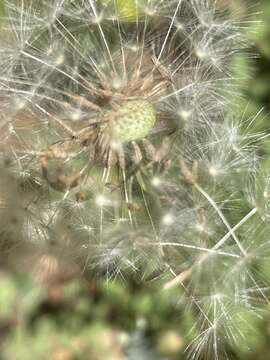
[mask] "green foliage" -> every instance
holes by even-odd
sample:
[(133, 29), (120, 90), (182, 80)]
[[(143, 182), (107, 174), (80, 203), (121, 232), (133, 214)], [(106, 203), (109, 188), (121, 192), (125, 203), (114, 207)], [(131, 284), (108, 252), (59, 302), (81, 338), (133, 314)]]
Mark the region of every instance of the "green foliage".
[[(85, 281), (73, 280), (47, 288), (38, 289), (28, 276), (12, 276), (1, 273), (0, 280), (1, 287), (0, 298), (1, 309), (0, 330), (5, 326), (5, 331), (2, 337), (3, 351), (3, 359), (27, 360), (30, 354), (37, 360), (48, 359), (48, 353), (51, 359), (62, 359), (60, 354), (65, 354), (64, 359), (81, 359), (120, 360), (124, 359), (124, 354), (128, 355), (130, 359), (134, 359), (135, 353), (140, 353), (143, 359), (151, 360), (146, 356), (156, 353), (154, 348), (158, 346), (158, 336), (162, 330), (168, 329), (180, 338), (188, 331), (182, 327), (181, 333), (177, 319), (168, 298), (158, 292), (154, 294), (145, 288), (133, 289), (127, 285), (122, 285), (116, 282), (109, 284), (104, 282), (97, 286)], [(182, 346), (177, 349), (178, 355), (182, 350)], [(149, 350), (151, 342), (153, 350)], [(149, 345), (145, 345), (149, 341)]]

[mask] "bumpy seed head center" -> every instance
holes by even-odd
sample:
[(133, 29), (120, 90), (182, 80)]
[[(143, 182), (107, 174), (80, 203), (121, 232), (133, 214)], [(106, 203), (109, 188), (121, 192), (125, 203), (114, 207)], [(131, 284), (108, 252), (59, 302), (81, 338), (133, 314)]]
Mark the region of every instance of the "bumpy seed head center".
[(114, 111), (110, 121), (110, 130), (112, 138), (118, 141), (125, 142), (133, 141), (142, 139), (146, 137), (154, 127), (156, 120), (156, 113), (154, 107), (147, 100), (141, 99), (137, 99), (135, 100), (130, 100), (123, 104), (118, 109)]

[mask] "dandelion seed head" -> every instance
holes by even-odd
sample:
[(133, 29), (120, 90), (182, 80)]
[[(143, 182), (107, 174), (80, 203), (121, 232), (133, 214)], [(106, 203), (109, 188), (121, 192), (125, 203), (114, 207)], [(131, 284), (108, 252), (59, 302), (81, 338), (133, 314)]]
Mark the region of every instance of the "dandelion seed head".
[(197, 224), (195, 225), (197, 226), (195, 226), (197, 230), (197, 231), (202, 232), (204, 232), (206, 230), (204, 225), (199, 223)]
[(64, 55), (62, 54), (60, 54), (55, 60), (55, 64), (58, 65), (60, 65), (64, 63), (65, 59)]
[(81, 119), (82, 113), (80, 110), (81, 109), (78, 109), (74, 111), (69, 114), (71, 119), (74, 121), (79, 121), (77, 120)]
[(162, 222), (165, 226), (168, 226), (173, 225), (175, 220), (172, 214), (167, 214), (163, 217)]
[(216, 168), (212, 166), (210, 166), (208, 170), (210, 175), (214, 177), (215, 177), (219, 174), (219, 170)]
[(154, 187), (158, 187), (162, 185), (162, 179), (161, 179), (158, 177), (153, 177), (151, 183), (152, 183)]
[(178, 31), (183, 31), (185, 29), (185, 25), (179, 21), (176, 20), (175, 22), (175, 26)]
[(16, 132), (14, 128), (13, 124), (9, 123), (8, 126), (8, 130), (9, 134), (14, 134)]
[(178, 114), (179, 114), (180, 119), (183, 119), (186, 123), (189, 120), (192, 114), (191, 110), (179, 110)]
[(264, 191), (263, 194), (264, 197), (267, 201), (270, 197), (270, 192), (268, 191)]
[(110, 198), (109, 200), (107, 197), (106, 197), (102, 195), (97, 195), (96, 200), (95, 198), (95, 203), (100, 207), (107, 206), (111, 204)]
[(111, 84), (114, 89), (117, 90), (121, 90), (126, 85), (126, 81), (125, 80), (118, 77), (113, 79), (112, 80), (112, 84)]
[(15, 98), (14, 101), (14, 106), (17, 111), (21, 110), (25, 107), (26, 103), (26, 102), (19, 98)]
[(198, 58), (200, 59), (204, 59), (209, 57), (209, 56), (206, 50), (198, 48), (195, 50), (195, 51)]
[[(12, 239), (40, 248), (43, 254), (37, 272), (58, 272), (58, 258), (75, 259), (82, 269), (112, 279), (137, 274), (142, 280), (162, 275), (167, 268), (170, 281), (165, 287), (181, 286), (183, 300), (196, 314), (197, 336), (192, 345), (193, 359), (199, 359), (201, 354), (217, 359), (223, 342), (237, 336), (232, 322), (238, 306), (251, 309), (253, 297), (265, 299), (264, 283), (256, 268), (256, 261), (266, 256), (269, 240), (263, 226), (269, 220), (268, 177), (264, 177), (261, 186), (253, 185), (258, 173), (257, 142), (266, 135), (254, 135), (230, 118), (227, 108), (234, 93), (230, 65), (234, 54), (246, 46), (241, 36), (237, 19), (228, 19), (214, 0), (180, 0), (51, 1), (6, 1), (5, 39), (1, 39), (0, 66), (0, 88), (2, 107), (0, 122), (1, 135), (0, 153), (8, 153), (12, 161), (0, 178), (0, 237), (1, 245)], [(257, 288), (256, 297), (252, 291)]]

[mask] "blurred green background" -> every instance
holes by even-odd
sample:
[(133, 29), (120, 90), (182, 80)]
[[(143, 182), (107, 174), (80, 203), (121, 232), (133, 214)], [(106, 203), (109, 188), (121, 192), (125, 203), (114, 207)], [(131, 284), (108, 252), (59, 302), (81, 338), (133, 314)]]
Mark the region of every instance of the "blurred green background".
[[(181, 311), (178, 292), (171, 291), (165, 293), (152, 285), (140, 285), (134, 279), (118, 280), (109, 283), (105, 280), (95, 281), (87, 278), (84, 274), (66, 277), (54, 269), (54, 259), (47, 258), (43, 260), (42, 266), (31, 275), (10, 273), (0, 265), (0, 360), (125, 360), (187, 359), (184, 350), (190, 340), (192, 324), (192, 316)], [(244, 98), (239, 95), (238, 101), (241, 106), (241, 111), (247, 119), (258, 114), (254, 125), (255, 130), (269, 131), (270, 127), (270, 0), (261, 0), (259, 6), (253, 7), (254, 3), (239, 0), (233, 1), (231, 8), (239, 8), (246, 13), (261, 12), (249, 18), (254, 21), (249, 24), (248, 35), (253, 42), (249, 52), (254, 56), (248, 61), (241, 59), (237, 60), (236, 78), (248, 78), (239, 82), (239, 93), (245, 94)], [(228, 349), (230, 359), (257, 360), (270, 360), (270, 304), (261, 317), (251, 323), (247, 314), (247, 320), (252, 330), (245, 340), (234, 349)], [(270, 147), (265, 141), (262, 145), (262, 153), (266, 154), (265, 168), (270, 169)], [(38, 285), (43, 271), (49, 271), (50, 277), (45, 288)]]

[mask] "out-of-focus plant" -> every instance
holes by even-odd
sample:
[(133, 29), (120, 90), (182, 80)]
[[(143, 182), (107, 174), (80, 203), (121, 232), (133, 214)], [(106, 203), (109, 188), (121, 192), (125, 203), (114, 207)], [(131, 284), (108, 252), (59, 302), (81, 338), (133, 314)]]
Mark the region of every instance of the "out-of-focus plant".
[[(269, 43), (270, 29), (269, 25), (270, 15), (270, 3), (266, 0), (261, 0), (257, 8), (260, 21), (254, 22), (249, 26), (248, 35), (252, 42), (253, 50), (255, 57), (251, 63), (252, 72), (248, 78), (246, 77), (242, 91), (249, 100), (248, 104), (243, 100), (243, 110), (247, 119), (257, 112), (256, 125), (257, 129), (269, 132), (270, 92), (270, 50)], [(265, 157), (264, 161), (266, 169), (269, 169), (269, 157), (270, 151), (269, 142), (265, 142), (263, 145), (262, 150), (266, 156)], [(239, 4), (241, 4), (243, 10), (246, 14), (250, 9), (247, 2), (242, 0), (239, 0)], [(249, 73), (246, 68), (239, 73), (238, 71), (235, 75), (243, 78), (243, 75)]]
[[(25, 360), (32, 356), (36, 359), (65, 360), (106, 360), (163, 359), (158, 354), (158, 350), (165, 356), (174, 356), (178, 358), (182, 356), (186, 339), (184, 335), (188, 328), (183, 323), (179, 328), (178, 319), (174, 317), (174, 310), (171, 304), (171, 299), (160, 290), (153, 294), (152, 289), (139, 289), (132, 295), (132, 288), (126, 285), (101, 283), (97, 286), (92, 286), (89, 282), (77, 279), (45, 288), (36, 288), (30, 278), (25, 276), (15, 277), (1, 272), (0, 279), (1, 292), (0, 297), (1, 314), (0, 318), (1, 352), (1, 360)], [(146, 331), (152, 340), (151, 347), (145, 336)], [(158, 310), (156, 317), (151, 315)], [(170, 295), (174, 296), (175, 288)]]
[(192, 338), (188, 351), (193, 359), (229, 358), (226, 349), (232, 348), (247, 331), (247, 314), (256, 316), (267, 301), (269, 275), (264, 266), (269, 260), (270, 177), (260, 169), (261, 156), (257, 144), (267, 138), (264, 132), (252, 133), (253, 119), (244, 122), (233, 99), (241, 94), (233, 79), (231, 67), (234, 56), (249, 45), (242, 34), (245, 23), (229, 15), (228, 7), (211, 0), (136, 0), (127, 2), (90, 0), (67, 1), (53, 0), (47, 1), (13, 0), (5, 2), (5, 17), (1, 23), (0, 76), (1, 118), (0, 237), (3, 259), (14, 266), (28, 267), (39, 281), (46, 282), (84, 270), (85, 274), (106, 276), (108, 280), (135, 274), (142, 281), (156, 280), (161, 282), (165, 292), (178, 287), (182, 306), (193, 315)]

